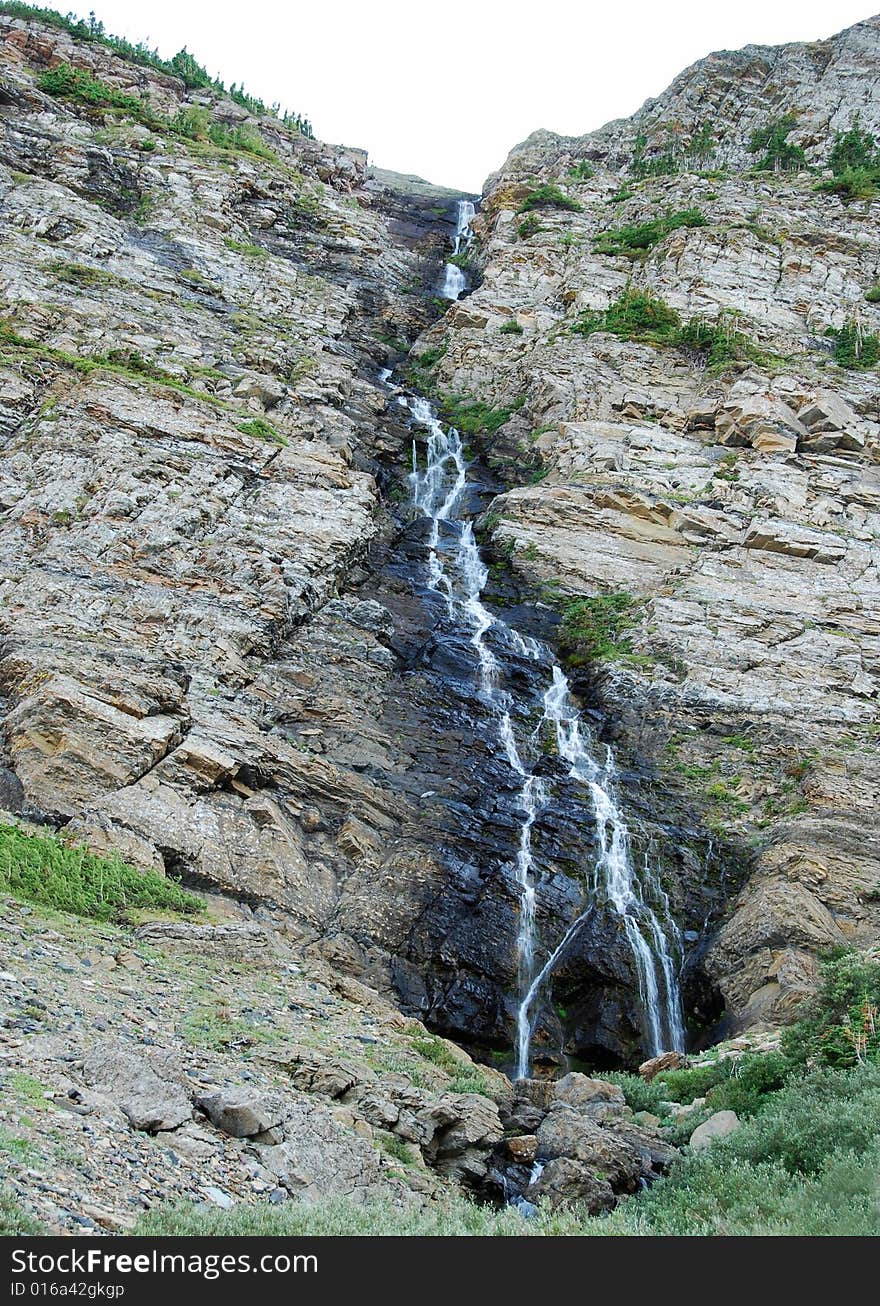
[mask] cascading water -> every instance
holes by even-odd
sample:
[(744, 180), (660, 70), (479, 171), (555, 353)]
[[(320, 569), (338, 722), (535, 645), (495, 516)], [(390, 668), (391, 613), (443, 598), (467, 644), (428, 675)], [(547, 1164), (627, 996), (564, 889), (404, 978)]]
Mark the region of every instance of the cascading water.
[[(475, 213), (475, 207), (471, 201), (459, 200), (457, 208), (456, 232), (454, 238), (453, 256), (458, 256), (466, 250), (470, 242), (470, 225)], [(450, 261), (445, 264), (444, 278), (440, 288), (440, 296), (450, 300), (456, 301), (467, 287), (467, 280), (464, 272), (456, 263)]]
[[(458, 514), (467, 488), (467, 459), (457, 430), (443, 427), (430, 403), (422, 397), (400, 397), (417, 424), (427, 430), (424, 469), (419, 466), (417, 438), (413, 440), (412, 491), (414, 509), (429, 520), (427, 586), (444, 598), (449, 618), (467, 632), (476, 657), (480, 692), (495, 722), (499, 748), (516, 778), (521, 821), (514, 871), (521, 904), (517, 942), (520, 998), (516, 1024), (516, 1078), (528, 1076), (536, 1006), (545, 982), (595, 908), (602, 906), (619, 916), (636, 971), (643, 1020), (645, 1049), (651, 1056), (665, 1050), (684, 1050), (685, 1042), (678, 978), (681, 949), (679, 932), (669, 912), (668, 900), (645, 858), (640, 875), (635, 870), (627, 827), (614, 796), (615, 767), (610, 748), (600, 765), (572, 700), (568, 681), (546, 647), (493, 616), (481, 601), (488, 574), (474, 537), (472, 522)], [(540, 879), (532, 848), (533, 828), (552, 799), (548, 784), (535, 773), (541, 741), (550, 732), (558, 755), (567, 766), (569, 779), (582, 789), (594, 822), (596, 853), (591, 870), (588, 903), (541, 965), (537, 964), (536, 906)], [(550, 668), (538, 727), (517, 739), (513, 697), (501, 684), (504, 651)], [(474, 212), (464, 217), (461, 203), (459, 209), (460, 235)]]

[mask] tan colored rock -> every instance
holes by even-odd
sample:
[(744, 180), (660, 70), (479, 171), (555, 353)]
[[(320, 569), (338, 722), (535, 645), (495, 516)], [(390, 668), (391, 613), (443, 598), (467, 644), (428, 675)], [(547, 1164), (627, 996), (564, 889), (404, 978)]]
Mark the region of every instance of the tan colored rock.
[(690, 1137), (689, 1144), (693, 1152), (700, 1152), (706, 1150), (715, 1140), (728, 1136), (738, 1128), (740, 1123), (739, 1119), (735, 1112), (728, 1110), (724, 1110), (715, 1113), (695, 1129)]

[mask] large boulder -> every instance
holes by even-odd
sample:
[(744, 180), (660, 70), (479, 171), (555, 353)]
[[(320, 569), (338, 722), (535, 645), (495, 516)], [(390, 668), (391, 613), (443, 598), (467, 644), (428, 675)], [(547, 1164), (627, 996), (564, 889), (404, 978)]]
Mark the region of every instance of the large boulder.
[(736, 1130), (739, 1126), (740, 1122), (736, 1113), (731, 1110), (722, 1110), (715, 1113), (695, 1129), (691, 1135), (689, 1141), (692, 1151), (700, 1152), (708, 1148), (717, 1139), (724, 1138)]
[(197, 1097), (196, 1104), (204, 1111), (216, 1128), (236, 1138), (248, 1138), (264, 1134), (277, 1128), (284, 1120), (286, 1103), (279, 1095), (263, 1093), (244, 1085), (225, 1088)]
[(482, 1094), (446, 1094), (423, 1109), (417, 1118), (427, 1129), (430, 1134), (423, 1147), (426, 1159), (443, 1173), (462, 1179), (479, 1179), (485, 1177), (489, 1154), (503, 1136), (503, 1130), (496, 1103)]
[(687, 1059), (682, 1053), (675, 1051), (668, 1051), (647, 1060), (639, 1066), (638, 1071), (641, 1078), (648, 1082), (652, 1080), (663, 1071), (683, 1068), (688, 1064)]
[(602, 1174), (617, 1191), (632, 1192), (637, 1186), (642, 1170), (641, 1158), (634, 1147), (626, 1140), (569, 1107), (561, 1105), (548, 1114), (537, 1131), (537, 1155), (540, 1160), (553, 1160), (564, 1157), (583, 1162)]
[(582, 1206), (591, 1214), (597, 1214), (614, 1206), (615, 1195), (608, 1181), (595, 1173), (591, 1165), (566, 1157), (560, 1157), (547, 1162), (539, 1174), (526, 1189), (525, 1198), (532, 1203), (542, 1200), (552, 1207), (575, 1202)]
[(189, 1095), (182, 1083), (183, 1077), (170, 1051), (150, 1050), (117, 1038), (106, 1038), (91, 1047), (83, 1059), (83, 1074), (87, 1084), (114, 1103), (126, 1116), (133, 1128), (153, 1132), (173, 1130), (192, 1118), (192, 1107)]

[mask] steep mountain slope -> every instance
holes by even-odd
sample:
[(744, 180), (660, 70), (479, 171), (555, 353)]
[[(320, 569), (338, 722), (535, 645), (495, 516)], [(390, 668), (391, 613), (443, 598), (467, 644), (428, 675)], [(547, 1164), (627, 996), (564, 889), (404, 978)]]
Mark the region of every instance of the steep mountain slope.
[(632, 118), (578, 139), (536, 132), (489, 178), (477, 222), (476, 290), (427, 333), (420, 344), (436, 392), (516, 412), (495, 434), (480, 437), (512, 488), (493, 503), (488, 522), (495, 548), (532, 593), (565, 613), (561, 633), (581, 672), (585, 699), (604, 711), (606, 736), (628, 762), (633, 793), (668, 853), (709, 833), (721, 868), (748, 870), (746, 884), (712, 925), (703, 961), (737, 1023), (784, 1021), (813, 982), (817, 955), (833, 946), (874, 942), (880, 927), (880, 850), (871, 816), (877, 801), (878, 577), (878, 276), (880, 272), (877, 185), (817, 190), (839, 133), (871, 158), (869, 133), (880, 134), (880, 19), (873, 18), (826, 42), (714, 55), (696, 64)]

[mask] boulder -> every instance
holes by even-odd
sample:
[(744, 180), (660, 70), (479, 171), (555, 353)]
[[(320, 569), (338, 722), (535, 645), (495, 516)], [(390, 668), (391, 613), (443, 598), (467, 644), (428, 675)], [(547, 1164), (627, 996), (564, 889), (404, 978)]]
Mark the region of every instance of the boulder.
[(87, 1084), (112, 1101), (126, 1116), (133, 1128), (153, 1132), (173, 1130), (192, 1118), (192, 1108), (189, 1095), (182, 1084), (182, 1076), (169, 1052), (153, 1051), (117, 1038), (107, 1038), (90, 1048), (83, 1060), (83, 1073)]
[(505, 1142), (505, 1148), (511, 1159), (518, 1164), (530, 1165), (535, 1161), (537, 1154), (537, 1137), (533, 1135), (521, 1135), (509, 1138)]
[(496, 1102), (480, 1094), (447, 1094), (425, 1107), (415, 1119), (426, 1128), (427, 1138), (423, 1148), (426, 1158), (442, 1172), (458, 1178), (481, 1178), (486, 1174), (488, 1154), (502, 1138), (503, 1131)]
[(599, 1171), (616, 1190), (631, 1192), (636, 1188), (642, 1167), (639, 1155), (629, 1142), (568, 1107), (560, 1105), (547, 1116), (537, 1131), (537, 1157), (543, 1161), (565, 1157), (586, 1163), (595, 1171)]
[(736, 1112), (729, 1110), (722, 1110), (715, 1113), (695, 1129), (691, 1135), (689, 1141), (691, 1149), (696, 1152), (702, 1151), (709, 1147), (716, 1139), (726, 1137), (739, 1127), (740, 1122)]
[(684, 1068), (688, 1064), (687, 1059), (682, 1053), (675, 1051), (668, 1051), (645, 1061), (639, 1067), (638, 1073), (643, 1080), (650, 1082), (662, 1071)]
[(594, 1079), (580, 1073), (570, 1072), (554, 1083), (553, 1088), (554, 1100), (576, 1109), (599, 1103), (625, 1105), (625, 1098), (622, 1090), (618, 1085), (598, 1079)]
[(245, 1085), (222, 1089), (196, 1098), (196, 1103), (207, 1115), (215, 1127), (236, 1138), (254, 1137), (276, 1129), (285, 1117), (285, 1102), (279, 1095), (261, 1093)]
[(523, 1194), (528, 1202), (544, 1201), (552, 1208), (575, 1202), (594, 1215), (612, 1208), (615, 1203), (615, 1195), (609, 1182), (595, 1173), (591, 1165), (566, 1157), (549, 1160)]

